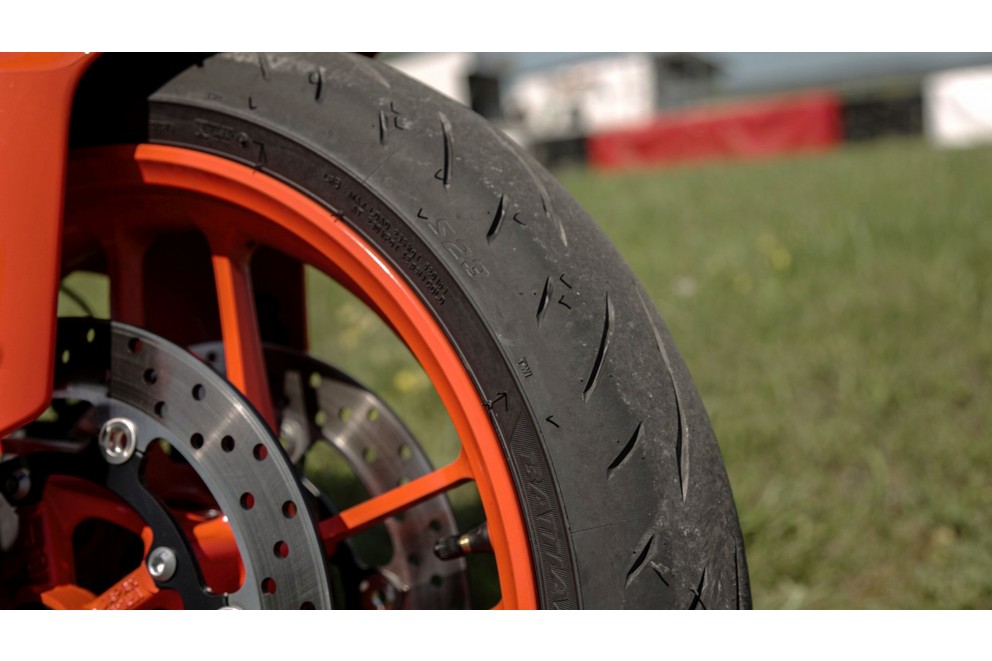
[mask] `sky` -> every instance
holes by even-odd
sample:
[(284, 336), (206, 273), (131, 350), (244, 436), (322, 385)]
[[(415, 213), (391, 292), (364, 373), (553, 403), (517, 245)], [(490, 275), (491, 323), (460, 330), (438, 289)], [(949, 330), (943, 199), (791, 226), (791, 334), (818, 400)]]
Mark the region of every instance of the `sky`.
[[(889, 74), (916, 74), (956, 67), (992, 63), (992, 53), (846, 53), (729, 52), (725, 53), (699, 53), (719, 63), (724, 71), (719, 85), (725, 92), (746, 92), (802, 84), (814, 85), (820, 82)], [(481, 56), (483, 60), (504, 69), (512, 77), (515, 73), (598, 56), (598, 53), (486, 53)]]

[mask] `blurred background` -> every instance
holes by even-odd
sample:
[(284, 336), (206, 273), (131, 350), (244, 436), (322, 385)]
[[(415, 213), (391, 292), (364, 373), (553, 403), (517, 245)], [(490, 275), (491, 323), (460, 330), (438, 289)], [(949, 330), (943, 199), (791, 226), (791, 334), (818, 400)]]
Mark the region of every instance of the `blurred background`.
[(992, 608), (992, 297), (992, 54), (610, 53), (392, 53), (383, 59), (485, 115), (544, 162), (602, 226), (652, 294), (694, 375), (720, 440), (745, 536), (756, 608)]

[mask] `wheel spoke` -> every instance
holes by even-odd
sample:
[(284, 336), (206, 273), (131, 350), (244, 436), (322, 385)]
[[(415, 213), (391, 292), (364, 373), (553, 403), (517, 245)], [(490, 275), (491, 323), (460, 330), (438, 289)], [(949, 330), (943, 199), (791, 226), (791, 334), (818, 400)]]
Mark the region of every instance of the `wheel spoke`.
[(367, 500), (321, 522), (318, 527), (320, 535), (329, 553), (333, 552), (338, 542), (376, 524), (397, 513), (472, 479), (472, 473), (465, 455), (461, 454), (456, 460), (444, 467)]
[(215, 518), (196, 523), (189, 528), (189, 535), (193, 542), (204, 581), (214, 593), (228, 593), (237, 591), (243, 584), (245, 572), (235, 537), (226, 516)]
[(145, 321), (144, 280), (144, 258), (147, 244), (128, 234), (118, 227), (114, 232), (113, 241), (105, 241), (111, 290), (110, 302), (112, 319), (138, 326), (143, 326)]
[(228, 380), (248, 398), (271, 428), (275, 430), (275, 418), (267, 379), (248, 266), (248, 251), (241, 246), (245, 245), (230, 238), (222, 241), (211, 240), (212, 258)]

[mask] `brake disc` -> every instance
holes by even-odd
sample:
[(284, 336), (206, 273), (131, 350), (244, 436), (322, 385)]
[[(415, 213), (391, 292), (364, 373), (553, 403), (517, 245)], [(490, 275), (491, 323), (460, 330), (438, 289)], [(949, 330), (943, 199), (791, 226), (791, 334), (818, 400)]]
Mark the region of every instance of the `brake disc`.
[[(97, 429), (117, 424), (135, 439), (132, 449), (122, 448), (123, 461), (112, 461), (106, 457), (113, 453), (104, 448), (107, 485), (125, 499), (145, 520), (155, 533), (152, 549), (165, 548), (173, 552), (174, 575), (158, 585), (179, 590), (186, 606), (283, 609), (332, 607), (323, 549), (295, 469), (259, 415), (230, 384), (190, 353), (149, 332), (124, 324), (87, 319), (59, 319), (57, 342), (56, 398), (81, 400), (92, 405), (90, 416)], [(200, 575), (188, 543), (141, 483), (139, 472), (142, 460), (153, 442), (164, 441), (194, 469), (227, 519), (240, 555), (245, 576), (240, 588), (224, 596), (210, 595)]]
[[(422, 447), (396, 414), (380, 398), (346, 374), (307, 354), (267, 345), (264, 350), (273, 400), (277, 403), (281, 439), (292, 462), (301, 470), (308, 454), (323, 443), (339, 454), (371, 498), (430, 472), (434, 469)], [(361, 604), (367, 607), (420, 609), (468, 607), (469, 595), (466, 560), (460, 558), (442, 561), (432, 551), (438, 539), (458, 534), (458, 527), (448, 496), (441, 494), (383, 522), (394, 551), (387, 562), (364, 573), (359, 585)], [(222, 346), (218, 343), (203, 343), (192, 348), (193, 352), (205, 358), (219, 373), (224, 374)]]

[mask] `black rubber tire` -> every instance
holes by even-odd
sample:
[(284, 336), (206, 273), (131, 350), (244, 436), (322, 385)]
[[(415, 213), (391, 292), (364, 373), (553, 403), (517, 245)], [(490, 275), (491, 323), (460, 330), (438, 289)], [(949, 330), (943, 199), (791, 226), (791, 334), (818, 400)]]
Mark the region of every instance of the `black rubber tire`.
[(151, 94), (146, 111), (148, 140), (206, 151), (246, 163), (286, 181), (323, 203), (370, 241), (405, 276), (446, 331), (474, 377), (507, 454), (525, 515), (543, 608), (742, 608), (751, 604), (742, 538), (728, 481), (709, 421), (687, 370), (648, 296), (594, 222), (542, 167), (476, 114), (380, 63), (357, 55), (245, 55), (211, 56), (182, 71)]

